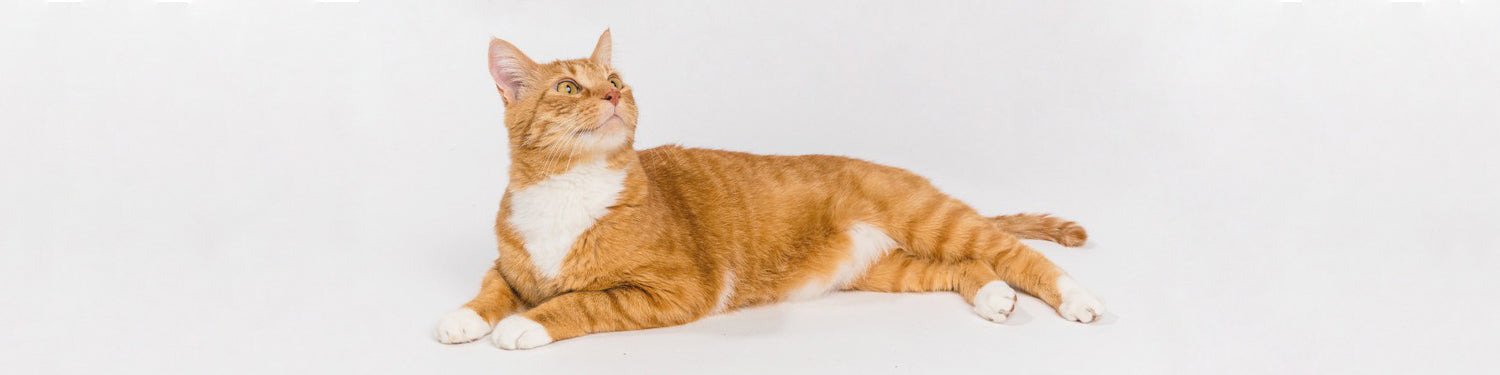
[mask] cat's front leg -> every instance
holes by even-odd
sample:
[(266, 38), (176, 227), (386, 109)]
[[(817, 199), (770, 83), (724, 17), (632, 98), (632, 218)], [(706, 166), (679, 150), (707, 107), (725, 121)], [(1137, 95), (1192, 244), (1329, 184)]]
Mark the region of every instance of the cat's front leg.
[(490, 333), (497, 321), (519, 309), (520, 305), (511, 288), (493, 266), (484, 275), (479, 294), (462, 307), (447, 314), (439, 321), (434, 333), (437, 340), (445, 344), (456, 344), (474, 341)]
[(549, 300), (524, 313), (508, 317), (500, 321), (491, 335), (492, 344), (503, 349), (529, 349), (561, 340), (592, 333), (644, 329), (683, 324), (694, 320), (703, 315), (710, 307), (711, 302), (693, 301), (669, 301), (666, 296), (686, 296), (694, 293), (657, 293), (638, 286), (624, 286), (598, 291), (582, 291), (563, 294)]

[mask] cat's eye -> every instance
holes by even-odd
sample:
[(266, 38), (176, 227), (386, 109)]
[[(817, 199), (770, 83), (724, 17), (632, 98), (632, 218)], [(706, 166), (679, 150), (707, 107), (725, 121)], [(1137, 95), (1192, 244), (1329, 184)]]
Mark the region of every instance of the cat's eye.
[(576, 94), (582, 91), (576, 82), (566, 80), (558, 83), (554, 89), (558, 92), (568, 94)]
[(619, 78), (617, 77), (610, 77), (608, 81), (614, 88), (619, 89), (623, 88), (623, 84)]

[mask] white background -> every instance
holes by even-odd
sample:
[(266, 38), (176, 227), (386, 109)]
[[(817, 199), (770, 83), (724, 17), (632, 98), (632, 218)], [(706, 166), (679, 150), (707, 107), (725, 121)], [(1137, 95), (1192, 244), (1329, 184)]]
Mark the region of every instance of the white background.
[[(1500, 346), (1497, 296), (1500, 160), (1500, 5), (1493, 1), (1390, 3), (1379, 1), (809, 2), (360, 2), (196, 0), (186, 4), (92, 0), (71, 4), (10, 0), (0, 6), (0, 364), (4, 373), (578, 373), (645, 374), (700, 373), (1059, 373), (1495, 373)], [(1050, 212), (1082, 222), (1093, 236), (1086, 250), (1034, 245), (1106, 299), (1112, 316), (1093, 326), (1066, 322), (1035, 298), (1023, 298), (1018, 316), (1003, 326), (982, 321), (955, 295), (838, 294), (821, 300), (750, 309), (680, 327), (588, 336), (529, 351), (505, 352), (483, 344), (444, 346), (429, 338), (436, 317), (469, 299), (495, 251), (489, 228), (507, 177), (502, 107), (483, 62), (489, 36), (509, 39), (537, 60), (586, 57), (605, 26), (614, 28), (615, 62), (637, 91), (640, 148), (670, 143), (777, 154), (824, 153), (854, 156), (911, 169), (987, 213)]]

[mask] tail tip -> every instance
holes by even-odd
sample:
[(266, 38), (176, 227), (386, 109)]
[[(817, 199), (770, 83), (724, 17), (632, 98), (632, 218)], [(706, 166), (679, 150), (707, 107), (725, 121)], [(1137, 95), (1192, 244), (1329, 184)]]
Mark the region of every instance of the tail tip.
[(1081, 246), (1087, 241), (1088, 235), (1085, 229), (1081, 226), (1075, 223), (1069, 222), (1061, 227), (1058, 232), (1057, 243), (1067, 247), (1077, 247)]

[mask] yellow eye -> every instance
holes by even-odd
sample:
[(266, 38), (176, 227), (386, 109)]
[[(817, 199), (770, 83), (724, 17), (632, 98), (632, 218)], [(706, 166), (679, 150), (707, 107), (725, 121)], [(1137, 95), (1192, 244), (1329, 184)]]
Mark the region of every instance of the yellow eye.
[(623, 88), (623, 84), (619, 78), (615, 77), (611, 77), (608, 81), (614, 88), (618, 89)]
[(575, 94), (581, 91), (578, 85), (571, 81), (562, 81), (557, 84), (555, 90), (558, 92), (568, 94)]

